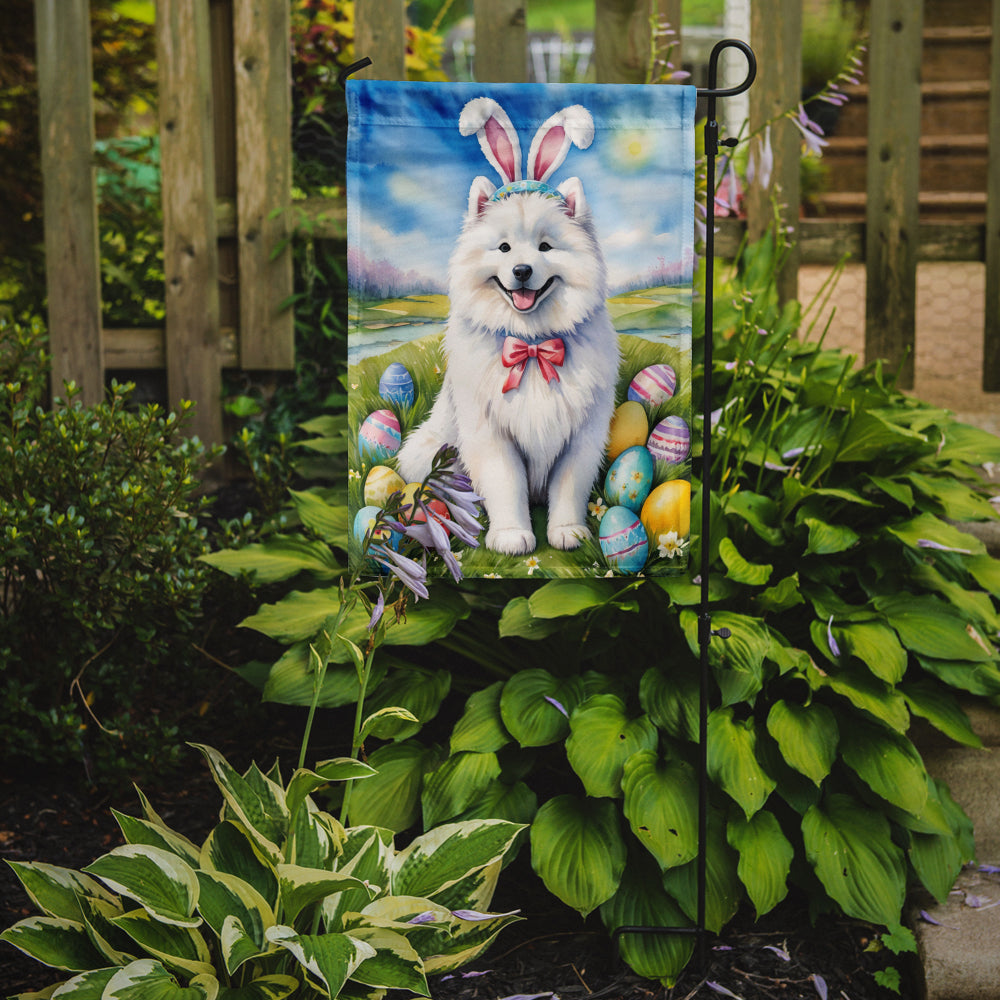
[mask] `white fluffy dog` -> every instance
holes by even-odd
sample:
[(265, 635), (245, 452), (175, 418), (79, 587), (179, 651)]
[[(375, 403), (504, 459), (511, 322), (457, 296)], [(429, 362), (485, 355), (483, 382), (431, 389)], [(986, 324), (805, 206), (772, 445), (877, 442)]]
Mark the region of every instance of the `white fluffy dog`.
[(528, 507), (531, 499), (548, 503), (547, 539), (557, 549), (573, 549), (589, 534), (586, 521), (588, 499), (605, 451), (619, 363), (618, 339), (606, 308), (606, 271), (580, 180), (574, 176), (554, 189), (545, 182), (565, 158), (571, 143), (586, 149), (595, 135), (591, 114), (579, 104), (549, 117), (535, 136), (529, 152), (527, 180), (522, 180), (519, 138), (506, 113), (494, 100), (482, 96), (465, 105), (458, 124), (462, 135), (476, 134), (484, 153), (505, 183), (499, 189), (481, 175), (472, 182), (465, 223), (449, 264), (450, 317), (444, 339), (447, 367), (442, 387), (427, 420), (408, 437), (398, 455), (398, 468), (407, 481), (421, 480), (441, 444), (454, 444), (490, 519), (486, 547), (511, 556), (531, 552), (536, 546)]

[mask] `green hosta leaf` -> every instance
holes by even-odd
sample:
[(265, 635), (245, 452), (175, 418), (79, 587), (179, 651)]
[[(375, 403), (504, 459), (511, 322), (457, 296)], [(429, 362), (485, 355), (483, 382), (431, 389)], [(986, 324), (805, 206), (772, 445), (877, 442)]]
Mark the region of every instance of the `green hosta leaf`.
[(375, 776), (360, 783), (352, 789), (350, 804), (351, 825), (370, 825), (400, 832), (413, 825), (420, 816), (420, 797), (425, 773), (437, 765), (439, 758), (437, 752), (414, 741), (406, 741), (381, 747), (369, 756), (369, 762), (377, 772)]
[(959, 461), (976, 466), (988, 461), (996, 462), (1000, 460), (1000, 449), (996, 435), (981, 428), (951, 420), (948, 422), (940, 449), (937, 454), (938, 461)]
[(419, 896), (433, 899), (446, 889), (468, 876), (501, 860), (513, 843), (522, 826), (499, 820), (478, 820), (443, 825), (418, 836), (402, 851), (396, 855), (392, 877), (392, 893)]
[(803, 819), (802, 828), (807, 858), (827, 892), (841, 907), (848, 916), (887, 926), (898, 924), (905, 893), (905, 867), (902, 852), (892, 841), (889, 823), (882, 814), (843, 794), (832, 794), (822, 803), (810, 808)]
[[(262, 700), (281, 704), (310, 706), (316, 696), (315, 689), (316, 676), (311, 659), (309, 642), (298, 642), (289, 647), (271, 667), (263, 684)], [(353, 666), (340, 666), (330, 662), (323, 676), (316, 707), (333, 708), (357, 702), (360, 688), (357, 675)], [(389, 657), (381, 656), (375, 659), (369, 682), (370, 687), (377, 686), (385, 676)], [(333, 657), (346, 656), (344, 643), (335, 643)]]
[(658, 741), (658, 731), (647, 715), (631, 720), (626, 715), (624, 702), (615, 695), (593, 695), (574, 710), (570, 722), (571, 733), (566, 742), (566, 753), (569, 764), (581, 780), (588, 796), (616, 798), (621, 796), (622, 771), (626, 760), (638, 750), (654, 750)]
[(523, 782), (508, 784), (501, 780), (497, 780), (490, 783), (473, 803), (456, 818), (460, 820), (495, 818), (502, 819), (515, 823), (527, 825), (531, 823), (537, 811), (538, 806), (536, 794)]
[[(712, 614), (712, 627), (715, 632), (726, 627), (731, 633), (729, 637), (714, 636), (709, 644), (708, 657), (723, 695), (724, 705), (752, 700), (763, 684), (763, 665), (771, 645), (770, 634), (762, 621), (749, 616), (728, 612), (717, 612)], [(692, 654), (700, 658), (698, 635), (698, 617), (694, 612), (685, 610), (681, 613), (680, 620)]]
[(996, 635), (1000, 630), (1000, 617), (997, 613), (991, 595), (982, 591), (969, 589), (964, 585), (948, 579), (933, 566), (926, 562), (914, 567), (910, 578), (917, 586), (913, 589), (922, 589), (935, 592), (969, 620), (975, 622), (990, 634)]
[(834, 673), (824, 674), (813, 666), (807, 673), (807, 679), (814, 689), (825, 687), (846, 699), (856, 707), (868, 712), (899, 732), (905, 732), (909, 724), (909, 714), (901, 694), (883, 682), (872, 676), (869, 671), (850, 667), (841, 667)]
[(144, 910), (138, 909), (113, 918), (112, 923), (123, 931), (148, 953), (159, 959), (170, 968), (180, 970), (189, 975), (212, 974), (211, 956), (204, 938), (199, 932), (191, 928), (162, 923), (152, 917)]
[(200, 869), (211, 872), (219, 872), (232, 875), (251, 885), (272, 907), (276, 906), (278, 890), (276, 873), (271, 863), (255, 844), (244, 826), (230, 821), (224, 821), (215, 827), (201, 848)]
[[(705, 926), (714, 933), (719, 933), (724, 925), (732, 918), (744, 896), (744, 890), (737, 873), (737, 855), (727, 844), (725, 823), (722, 815), (713, 811), (708, 818), (706, 853), (706, 889)], [(697, 920), (698, 900), (698, 859), (664, 872), (662, 878), (664, 888), (679, 904), (686, 915), (692, 920)]]
[(501, 770), (495, 753), (465, 752), (451, 755), (438, 769), (426, 776), (421, 800), (423, 811), (424, 827), (429, 828), (456, 817), (471, 805), (500, 774)]
[(136, 901), (154, 918), (167, 924), (185, 927), (197, 927), (202, 919), (194, 914), (199, 892), (198, 880), (191, 866), (171, 852), (142, 844), (129, 844), (114, 849), (88, 866), (85, 871), (98, 877), (113, 891)]
[[(681, 607), (688, 607), (701, 604), (701, 585), (692, 581), (686, 574), (666, 577), (654, 577), (649, 582), (663, 590), (669, 597), (672, 603)], [(725, 601), (739, 591), (739, 586), (727, 577), (720, 574), (713, 574), (708, 579), (709, 600), (713, 602)]]
[(255, 584), (268, 584), (289, 579), (300, 573), (308, 573), (321, 580), (329, 580), (343, 572), (326, 542), (310, 541), (302, 537), (274, 535), (262, 543), (252, 543), (237, 549), (222, 550), (201, 556), (201, 560), (232, 576), (249, 575)]
[(730, 538), (724, 536), (719, 543), (719, 554), (728, 571), (727, 576), (736, 582), (750, 586), (762, 586), (767, 583), (773, 570), (773, 564), (756, 564), (748, 562), (740, 553)]
[(284, 1000), (292, 995), (299, 986), (299, 980), (287, 975), (274, 974), (260, 977), (245, 985), (238, 987), (223, 988), (219, 994), (218, 1000)]
[(451, 736), (450, 747), (452, 754), (460, 751), (495, 752), (510, 742), (511, 738), (503, 724), (500, 709), (500, 697), (503, 686), (503, 681), (498, 681), (468, 697), (463, 715), (455, 725)]
[(842, 651), (856, 657), (866, 664), (873, 675), (891, 685), (897, 684), (906, 672), (907, 654), (893, 630), (877, 622), (860, 622), (834, 626), (833, 633)]
[(787, 880), (795, 850), (785, 836), (774, 814), (762, 809), (749, 820), (738, 816), (729, 822), (727, 829), (727, 841), (739, 854), (737, 872), (755, 908), (758, 919), (779, 903), (788, 894)]
[(318, 492), (289, 490), (293, 505), (303, 524), (317, 535), (325, 542), (346, 551), (348, 544), (348, 510), (346, 506), (329, 504)]
[(267, 930), (267, 937), (270, 942), (288, 950), (309, 974), (310, 978), (321, 984), (331, 996), (338, 996), (343, 986), (363, 961), (375, 957), (376, 951), (371, 945), (347, 934), (337, 933), (318, 935), (299, 935), (289, 926), (278, 925)]
[(727, 515), (734, 515), (747, 523), (758, 536), (770, 546), (777, 547), (781, 545), (784, 539), (779, 508), (773, 499), (764, 495), (742, 489), (725, 499), (725, 510)]
[(761, 808), (776, 784), (758, 763), (756, 755), (757, 738), (753, 718), (738, 722), (733, 717), (733, 708), (713, 709), (708, 718), (708, 773), (712, 780), (739, 804), (748, 819)]
[(219, 994), (219, 983), (211, 974), (201, 974), (192, 979), (187, 987), (180, 986), (175, 978), (157, 960), (141, 959), (116, 972), (106, 985), (102, 1000), (216, 1000)]
[(69, 919), (53, 917), (35, 916), (20, 921), (0, 933), (0, 940), (7, 942), (43, 964), (59, 969), (70, 971), (81, 971), (104, 966), (105, 962), (100, 953), (96, 951), (83, 924)]
[(978, 584), (995, 597), (1000, 597), (1000, 560), (988, 555), (980, 555), (964, 560), (966, 568), (974, 578)]
[(372, 946), (376, 952), (374, 956), (365, 960), (351, 975), (352, 980), (369, 986), (387, 989), (403, 989), (422, 996), (430, 996), (421, 957), (403, 935), (385, 928), (360, 926), (351, 930), (351, 936)]
[(800, 591), (799, 576), (797, 572), (784, 578), (774, 585), (763, 591), (755, 597), (756, 606), (764, 613), (770, 612), (775, 613), (781, 612), (806, 602)]
[(974, 662), (982, 662), (996, 658), (995, 652), (972, 624), (949, 606), (932, 596), (877, 596), (874, 601), (876, 608), (885, 615), (889, 623), (897, 632), (904, 646), (921, 655), (946, 660), (968, 660)]
[[(228, 972), (232, 975), (243, 961), (260, 953), (265, 950), (264, 930), (275, 923), (275, 917), (270, 905), (251, 885), (233, 876), (222, 873), (198, 871), (198, 878), (200, 886), (199, 911), (217, 936), (225, 943), (224, 927), (228, 920), (237, 921), (239, 925), (236, 938), (240, 940), (248, 939), (252, 947), (251, 955), (237, 955), (232, 947), (224, 948)], [(233, 937), (235, 931), (231, 928), (227, 936)]]
[(982, 741), (973, 729), (969, 718), (951, 691), (930, 680), (906, 682), (900, 688), (911, 712), (925, 719), (950, 738), (963, 745), (976, 748), (983, 746)]
[(808, 777), (818, 786), (830, 772), (836, 756), (839, 734), (835, 717), (829, 708), (817, 702), (804, 706), (778, 699), (773, 705), (767, 718), (767, 729), (780, 747), (782, 756), (789, 765)]
[(585, 578), (577, 580), (553, 580), (546, 583), (532, 593), (528, 600), (528, 605), (533, 618), (547, 619), (577, 615), (596, 607), (603, 606), (611, 600), (618, 589), (612, 581)]
[(954, 834), (930, 834), (915, 832), (910, 834), (909, 859), (921, 882), (939, 903), (945, 903), (965, 860), (957, 838)]
[(878, 795), (907, 812), (919, 815), (927, 799), (927, 775), (920, 756), (909, 739), (900, 734), (854, 718), (850, 723), (849, 737), (841, 742), (840, 753), (850, 768)]
[(517, 673), (505, 683), (500, 700), (501, 716), (505, 727), (522, 746), (544, 746), (563, 739), (569, 731), (569, 716), (584, 697), (582, 680), (577, 677), (559, 679), (543, 669), (529, 669)]
[(805, 555), (829, 555), (839, 553), (847, 550), (857, 543), (860, 536), (848, 526), (831, 524), (815, 518), (805, 517), (804, 522), (808, 529), (808, 542)]
[[(675, 901), (663, 889), (654, 866), (640, 857), (630, 858), (618, 889), (612, 897), (600, 906), (600, 914), (606, 928), (611, 934), (620, 927), (650, 926), (655, 927), (686, 927), (692, 924)], [(649, 934), (625, 933), (619, 939), (620, 955), (638, 975), (659, 981), (668, 987), (673, 986), (690, 959), (694, 948), (694, 936), (681, 934)]]
[(626, 848), (620, 832), (617, 806), (607, 799), (580, 799), (567, 794), (547, 800), (538, 811), (530, 832), (532, 865), (550, 892), (585, 916), (617, 892), (626, 863)]
[(540, 640), (558, 632), (566, 626), (557, 620), (536, 618), (532, 615), (528, 599), (524, 597), (518, 597), (509, 601), (505, 606), (500, 618), (498, 629), (499, 638), (515, 637), (533, 640)]
[(304, 908), (329, 896), (350, 889), (368, 890), (363, 882), (355, 877), (338, 872), (317, 870), (296, 865), (279, 864), (277, 868), (281, 895), (282, 911), (285, 919), (294, 921)]
[(963, 690), (975, 695), (990, 696), (1000, 695), (1000, 671), (994, 663), (980, 662), (939, 660), (931, 657), (918, 656), (917, 659), (923, 670), (942, 681), (948, 686)]
[(857, 414), (852, 421), (842, 441), (836, 456), (838, 462), (868, 461), (880, 458), (889, 448), (926, 444), (926, 438), (920, 434), (893, 423), (870, 410), (865, 410)]
[(421, 723), (420, 719), (406, 708), (394, 706), (379, 709), (365, 718), (359, 733), (359, 738), (365, 740), (370, 736), (385, 740), (391, 739), (398, 734), (404, 734), (403, 739), (419, 730)]
[(651, 667), (643, 675), (640, 682), (639, 695), (640, 705), (657, 726), (676, 739), (697, 741), (699, 729), (699, 679), (694, 669), (686, 669), (684, 664), (675, 664), (669, 674), (659, 667)]
[(422, 725), (435, 717), (444, 698), (450, 689), (451, 675), (448, 671), (440, 670), (435, 671), (412, 667), (394, 671), (374, 691), (366, 702), (366, 708), (373, 711), (390, 708), (401, 708), (407, 710), (414, 718), (413, 722), (402, 719), (384, 719), (380, 725), (379, 738), (401, 740), (414, 736)]
[(78, 921), (84, 918), (78, 897), (89, 896), (113, 903), (116, 899), (95, 879), (74, 870), (38, 862), (7, 861), (35, 906), (48, 916), (57, 917)]
[(909, 510), (914, 506), (914, 498), (912, 489), (904, 483), (890, 478), (870, 475), (863, 477), (895, 501)]
[(188, 838), (160, 824), (147, 820), (134, 818), (112, 809), (113, 814), (127, 842), (131, 844), (143, 844), (159, 848), (173, 853), (192, 866), (197, 866), (200, 850)]
[(973, 555), (983, 555), (986, 551), (984, 543), (978, 539), (929, 513), (923, 513), (905, 522), (887, 526), (887, 531), (898, 538), (906, 545), (915, 549), (921, 549), (921, 542), (929, 542), (948, 548), (967, 552)]
[(927, 476), (912, 472), (905, 477), (917, 488), (920, 493), (929, 498), (939, 507), (945, 517), (952, 521), (994, 520), (996, 513), (988, 500), (963, 483), (950, 476)]
[(653, 750), (637, 752), (625, 762), (622, 784), (624, 799), (623, 811), (635, 836), (656, 860), (662, 870), (688, 863), (698, 852), (697, 782), (690, 766), (678, 760), (660, 760)]

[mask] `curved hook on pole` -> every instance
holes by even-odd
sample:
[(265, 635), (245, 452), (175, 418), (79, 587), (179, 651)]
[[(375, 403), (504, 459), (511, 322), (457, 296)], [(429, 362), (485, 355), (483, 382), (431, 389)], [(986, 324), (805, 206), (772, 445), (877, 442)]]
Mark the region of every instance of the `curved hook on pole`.
[[(747, 91), (754, 81), (757, 73), (757, 66), (755, 54), (749, 44), (741, 40), (735, 39), (723, 39), (715, 44), (709, 57), (709, 88), (700, 88), (696, 91), (699, 97), (703, 96), (711, 98), (734, 96)], [(730, 88), (717, 88), (718, 65), (719, 57), (726, 48), (736, 48), (743, 52), (748, 64), (747, 76), (741, 84)]]
[(339, 72), (337, 78), (337, 82), (341, 89), (346, 89), (346, 81), (348, 77), (366, 67), (373, 64), (371, 58), (366, 56), (359, 60), (342, 68)]

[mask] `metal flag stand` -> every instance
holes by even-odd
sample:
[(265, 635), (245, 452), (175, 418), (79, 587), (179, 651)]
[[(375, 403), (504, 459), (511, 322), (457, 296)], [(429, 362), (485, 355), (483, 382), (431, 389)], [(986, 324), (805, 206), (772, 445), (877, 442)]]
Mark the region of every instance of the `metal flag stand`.
[[(739, 95), (749, 89), (756, 76), (756, 58), (750, 46), (741, 40), (723, 39), (715, 45), (710, 55), (708, 71), (708, 87), (697, 89), (697, 96), (707, 98), (707, 119), (704, 128), (704, 141), (707, 166), (706, 223), (705, 251), (706, 263), (702, 477), (701, 581), (698, 635), (700, 653), (698, 850), (697, 865), (697, 919), (694, 927), (667, 927), (640, 925), (621, 926), (614, 931), (612, 937), (617, 946), (623, 934), (693, 934), (697, 936), (698, 959), (701, 969), (706, 967), (706, 926), (708, 778), (707, 773), (707, 725), (710, 675), (709, 666), (709, 647), (713, 636), (725, 639), (731, 634), (727, 628), (712, 630), (709, 603), (710, 546), (706, 543), (709, 537), (711, 511), (708, 484), (711, 472), (711, 428), (715, 204), (715, 162), (721, 146), (734, 147), (739, 140), (732, 137), (720, 140), (716, 111), (717, 98)], [(717, 88), (718, 64), (722, 52), (728, 48), (736, 48), (744, 53), (749, 67), (742, 84), (729, 88)], [(364, 57), (339, 71), (338, 82), (343, 89), (349, 76), (371, 64), (371, 58)]]

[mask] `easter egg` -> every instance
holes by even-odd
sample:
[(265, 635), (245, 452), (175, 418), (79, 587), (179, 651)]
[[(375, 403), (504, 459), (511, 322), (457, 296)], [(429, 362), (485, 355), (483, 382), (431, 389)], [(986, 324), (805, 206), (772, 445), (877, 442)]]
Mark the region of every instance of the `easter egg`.
[[(423, 508), (416, 505), (416, 497), (421, 487), (421, 483), (413, 482), (403, 485), (402, 490), (400, 520), (405, 524), (426, 522), (427, 516)], [(438, 521), (450, 519), (447, 506), (439, 499), (429, 497), (425, 495), (423, 499), (423, 504)]]
[(649, 493), (652, 487), (655, 464), (648, 450), (642, 446), (633, 446), (626, 449), (614, 460), (607, 473), (604, 485), (604, 496), (609, 505), (617, 505), (626, 507), (634, 512), (638, 512)]
[(633, 446), (645, 444), (649, 433), (648, 422), (645, 411), (641, 403), (631, 400), (622, 403), (615, 411), (610, 424), (607, 451), (608, 457), (613, 460), (626, 449)]
[(389, 497), (395, 492), (402, 490), (405, 484), (403, 479), (391, 468), (381, 465), (377, 465), (372, 467), (366, 478), (364, 488), (364, 499), (366, 504), (384, 507)]
[(375, 411), (365, 418), (359, 430), (359, 447), (363, 461), (379, 461), (395, 455), (401, 445), (401, 430), (399, 420), (391, 410), (381, 409)]
[(623, 506), (615, 506), (608, 509), (601, 519), (599, 533), (599, 544), (608, 563), (613, 569), (622, 573), (637, 573), (644, 567), (649, 548), (646, 532), (638, 515), (633, 511)]
[(387, 401), (406, 407), (412, 406), (415, 399), (415, 389), (413, 379), (406, 367), (399, 362), (392, 362), (387, 367), (380, 378), (378, 385), (379, 395)]
[(676, 387), (676, 375), (674, 369), (669, 365), (664, 363), (649, 366), (641, 370), (632, 380), (628, 388), (627, 399), (654, 407), (658, 406), (673, 397)]
[(654, 488), (641, 507), (640, 517), (651, 543), (656, 547), (660, 535), (675, 531), (678, 539), (682, 539), (688, 535), (690, 530), (690, 507), (691, 489), (689, 481), (678, 479), (665, 482)]
[(647, 441), (647, 448), (655, 459), (670, 462), (679, 462), (684, 460), (690, 452), (690, 428), (683, 418), (671, 415), (664, 418), (656, 424)]
[[(364, 546), (368, 533), (374, 529), (378, 517), (382, 512), (382, 508), (375, 505), (366, 505), (358, 510), (354, 517), (353, 528), (353, 536), (360, 546)], [(399, 534), (386, 526), (382, 526), (372, 537), (372, 542), (378, 544), (388, 544), (396, 548), (399, 542)]]

